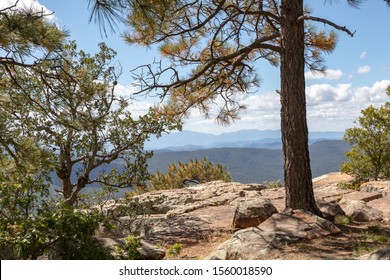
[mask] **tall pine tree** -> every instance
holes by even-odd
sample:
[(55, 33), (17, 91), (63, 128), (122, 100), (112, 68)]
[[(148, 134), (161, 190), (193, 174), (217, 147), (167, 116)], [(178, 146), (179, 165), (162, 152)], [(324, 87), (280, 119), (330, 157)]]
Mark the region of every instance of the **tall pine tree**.
[[(308, 131), (306, 117), (305, 84), (304, 70), (306, 66), (315, 71), (324, 71), (321, 54), (332, 52), (336, 43), (336, 33), (316, 28), (318, 22), (354, 36), (349, 30), (326, 19), (312, 16), (309, 10), (305, 9), (303, 0), (232, 0), (208, 1), (160, 0), (136, 0), (104, 1), (89, 0), (95, 19), (108, 21), (119, 18), (125, 21), (130, 28), (124, 35), (128, 43), (150, 46), (155, 44), (159, 45), (161, 53), (170, 63), (166, 68), (161, 64), (140, 66), (135, 74), (141, 92), (157, 91), (163, 99), (169, 95), (169, 102), (161, 113), (179, 116), (187, 116), (190, 109), (196, 107), (207, 115), (213, 102), (220, 98), (225, 101), (216, 119), (223, 123), (228, 123), (236, 118), (243, 107), (234, 99), (234, 95), (248, 92), (259, 85), (259, 80), (253, 64), (259, 59), (263, 59), (280, 68), (281, 85), (279, 91), (281, 106), (281, 125), (284, 160), (284, 177), (286, 192), (286, 208), (303, 209), (322, 215), (314, 200), (308, 143)], [(346, 0), (351, 6), (358, 6), (359, 0)]]

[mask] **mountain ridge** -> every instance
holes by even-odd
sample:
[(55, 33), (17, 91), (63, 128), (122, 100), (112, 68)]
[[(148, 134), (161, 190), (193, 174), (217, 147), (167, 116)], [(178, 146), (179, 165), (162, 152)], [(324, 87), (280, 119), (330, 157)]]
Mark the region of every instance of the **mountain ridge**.
[[(249, 130), (242, 130), (234, 132), (229, 132), (216, 135), (216, 134), (207, 133), (183, 130), (183, 131), (166, 134), (159, 138), (152, 137), (145, 145), (145, 150), (171, 150), (176, 151), (206, 149), (226, 147), (240, 147), (279, 149), (281, 148), (281, 134), (280, 130), (258, 130), (253, 129)], [(309, 134), (309, 144), (322, 140), (341, 140), (345, 132), (337, 131), (314, 131)]]

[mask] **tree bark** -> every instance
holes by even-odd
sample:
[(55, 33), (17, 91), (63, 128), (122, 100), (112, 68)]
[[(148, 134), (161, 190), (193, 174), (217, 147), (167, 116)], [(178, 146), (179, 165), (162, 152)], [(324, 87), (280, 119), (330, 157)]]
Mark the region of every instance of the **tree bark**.
[(281, 82), (280, 98), (281, 102), (281, 124), (284, 164), (284, 177), (286, 193), (286, 208), (301, 209), (309, 211), (317, 215), (321, 216), (321, 212), (316, 204), (313, 191), (308, 142), (308, 131), (306, 117), (305, 82), (304, 71), (305, 69), (304, 46), (304, 22), (297, 19), (303, 15), (303, 0), (283, 0), (281, 8), (282, 16), (282, 26), (281, 30), (282, 36), (281, 70), (280, 68)]

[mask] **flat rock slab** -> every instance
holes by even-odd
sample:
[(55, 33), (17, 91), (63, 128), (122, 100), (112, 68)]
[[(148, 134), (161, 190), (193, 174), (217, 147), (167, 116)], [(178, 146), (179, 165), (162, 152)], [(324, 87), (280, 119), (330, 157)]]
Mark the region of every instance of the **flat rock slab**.
[(345, 200), (360, 200), (366, 202), (372, 201), (373, 200), (378, 199), (383, 197), (381, 193), (370, 192), (362, 191), (355, 191), (353, 192), (352, 192), (345, 194), (340, 202), (341, 203)]
[(308, 212), (299, 210), (289, 211), (278, 213), (273, 215), (258, 227), (253, 227), (238, 231), (228, 240), (223, 243), (213, 252), (209, 255), (207, 259), (218, 260), (247, 259), (262, 259), (264, 255), (273, 250), (282, 247), (289, 243), (295, 242), (304, 239), (310, 239), (340, 233), (340, 230), (330, 222), (322, 218), (316, 216)]
[(209, 222), (212, 227), (216, 230), (224, 231), (228, 231), (232, 230), (232, 222), (235, 214), (236, 206), (226, 205), (220, 206), (212, 206), (199, 209), (193, 211), (184, 215), (187, 216), (195, 216), (200, 218), (205, 221)]
[(367, 205), (368, 205), (383, 212), (383, 218), (386, 220), (390, 220), (390, 196), (387, 196), (382, 198), (374, 200), (373, 200), (367, 203)]
[(349, 193), (354, 192), (354, 190), (346, 189), (341, 189), (334, 185), (330, 185), (332, 186), (324, 186), (314, 189), (314, 194), (316, 198), (316, 199), (323, 200), (329, 202), (337, 202), (345, 195)]
[(363, 183), (359, 189), (360, 191), (373, 192), (380, 193), (384, 196), (390, 196), (390, 181), (373, 181), (371, 182)]
[(316, 188), (332, 185), (336, 186), (338, 183), (349, 182), (353, 181), (353, 177), (347, 174), (339, 172), (335, 172), (327, 174), (314, 178), (313, 179), (313, 187)]

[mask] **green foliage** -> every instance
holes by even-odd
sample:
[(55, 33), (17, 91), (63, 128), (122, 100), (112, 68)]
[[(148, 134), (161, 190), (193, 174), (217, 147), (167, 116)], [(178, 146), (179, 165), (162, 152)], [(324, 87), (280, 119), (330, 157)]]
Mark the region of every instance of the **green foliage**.
[(138, 250), (141, 246), (141, 241), (139, 237), (133, 236), (129, 236), (125, 239), (125, 243), (123, 245), (119, 246), (116, 247), (116, 252), (115, 252), (118, 258), (124, 260), (140, 260), (142, 257), (139, 251)]
[[(5, 113), (4, 130), (16, 134), (21, 138), (33, 139), (43, 151), (51, 151), (52, 160), (57, 175), (62, 185), (61, 193), (70, 205), (75, 204), (82, 189), (93, 183), (111, 187), (124, 187), (134, 185), (144, 185), (149, 176), (147, 169), (147, 159), (151, 157), (152, 153), (144, 151), (144, 142), (152, 135), (160, 136), (164, 131), (180, 128), (180, 124), (171, 118), (162, 116), (157, 117), (153, 107), (146, 115), (134, 117), (129, 110), (130, 98), (118, 97), (114, 92), (120, 72), (113, 61), (116, 53), (103, 43), (99, 44), (100, 52), (93, 56), (77, 49), (76, 43), (72, 42), (64, 46), (62, 54), (52, 55), (51, 59), (36, 66), (40, 73), (54, 73), (50, 75), (33, 76), (27, 71), (19, 70), (14, 78), (4, 77), (3, 81), (6, 86), (0, 87), (0, 110)], [(122, 168), (112, 168), (107, 165), (117, 162)], [(103, 171), (95, 175), (93, 171), (98, 168)], [(3, 145), (9, 149), (10, 144), (3, 141)], [(78, 180), (71, 180), (71, 176), (76, 176)], [(18, 86), (11, 87), (17, 81)]]
[[(370, 106), (366, 109), (362, 111), (362, 115), (359, 119), (359, 127), (347, 129), (345, 134), (344, 139), (350, 143), (352, 147), (346, 154), (349, 160), (348, 162), (344, 162), (341, 167), (341, 171), (351, 174), (355, 177), (357, 181), (366, 181), (370, 179), (390, 178), (390, 102), (386, 102), (383, 106), (376, 108)], [(390, 97), (390, 86), (387, 92)]]
[(334, 220), (335, 224), (340, 225), (346, 225), (350, 223), (351, 223), (352, 220), (351, 217), (343, 215), (338, 215), (336, 216), (335, 216)]
[(232, 180), (231, 175), (227, 168), (219, 164), (215, 165), (206, 158), (201, 159), (203, 160), (191, 160), (186, 163), (179, 162), (176, 164), (170, 164), (166, 173), (156, 172), (151, 178), (149, 182), (151, 189), (166, 189), (181, 188), (185, 187), (184, 180), (192, 178), (196, 179), (198, 182), (202, 183), (211, 181), (216, 180), (222, 180), (228, 182)]
[(1, 221), (0, 236), (0, 248), (12, 248), (15, 258), (20, 259), (35, 259), (46, 254), (55, 259), (73, 259), (77, 260), (86, 259), (108, 259), (112, 257), (94, 238), (95, 231), (104, 217), (96, 210), (89, 210), (75, 209), (63, 203), (49, 204), (43, 203), (34, 214), (27, 217), (21, 217)]
[(351, 182), (342, 182), (337, 184), (337, 187), (343, 189), (351, 189), (357, 191), (359, 188), (361, 184), (361, 181), (360, 181), (355, 180)]
[[(27, 8), (22, 9), (10, 6), (0, 10), (0, 65), (12, 70), (13, 66), (18, 64), (33, 69), (36, 64), (41, 62), (40, 55), (44, 60), (48, 53), (60, 49), (65, 40), (67, 33), (59, 29), (57, 25), (48, 21), (48, 15), (41, 11), (36, 11)], [(34, 58), (33, 62), (30, 58)]]
[(284, 186), (284, 185), (280, 180), (276, 180), (274, 181), (264, 181), (263, 183), (266, 187), (270, 189), (283, 188)]
[(183, 244), (177, 243), (174, 244), (168, 248), (168, 254), (169, 256), (174, 257), (180, 254), (183, 248)]

